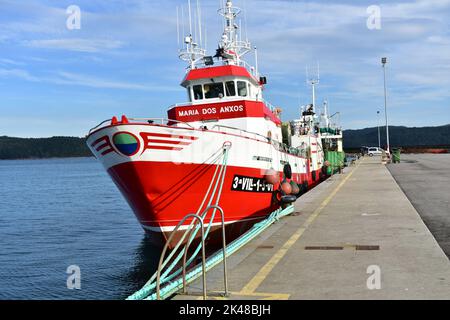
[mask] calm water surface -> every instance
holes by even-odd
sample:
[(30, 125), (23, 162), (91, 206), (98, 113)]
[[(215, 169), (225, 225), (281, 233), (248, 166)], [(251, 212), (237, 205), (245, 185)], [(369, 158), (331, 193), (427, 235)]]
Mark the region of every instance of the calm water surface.
[[(129, 207), (109, 177), (99, 163), (94, 158), (71, 158), (67, 159), (0, 161), (0, 299), (123, 299), (143, 285), (155, 270), (160, 251), (149, 244), (141, 228)], [(81, 270), (81, 290), (68, 290), (66, 284), (68, 275), (66, 271), (69, 265), (78, 265)]]

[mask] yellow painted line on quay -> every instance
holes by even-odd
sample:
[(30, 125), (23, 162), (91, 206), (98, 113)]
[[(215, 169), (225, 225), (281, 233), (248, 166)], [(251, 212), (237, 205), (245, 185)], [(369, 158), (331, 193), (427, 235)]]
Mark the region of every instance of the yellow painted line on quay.
[[(344, 185), (358, 168), (360, 163), (357, 165), (320, 205), (306, 221), (284, 244), (272, 257), (248, 283), (241, 291), (234, 294), (240, 295), (257, 296), (256, 290), (267, 277), (269, 274), (282, 259), (297, 240), (303, 235), (304, 231), (308, 228)], [(259, 295), (276, 296), (280, 298), (288, 299), (290, 295), (288, 294), (276, 294), (278, 293), (267, 294), (262, 293)]]

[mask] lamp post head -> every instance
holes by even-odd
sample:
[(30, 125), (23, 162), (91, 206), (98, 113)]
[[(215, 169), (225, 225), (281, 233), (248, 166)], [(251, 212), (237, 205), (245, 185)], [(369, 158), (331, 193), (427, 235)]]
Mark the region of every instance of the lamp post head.
[(386, 57), (382, 57), (381, 61), (384, 66), (387, 62), (387, 58)]

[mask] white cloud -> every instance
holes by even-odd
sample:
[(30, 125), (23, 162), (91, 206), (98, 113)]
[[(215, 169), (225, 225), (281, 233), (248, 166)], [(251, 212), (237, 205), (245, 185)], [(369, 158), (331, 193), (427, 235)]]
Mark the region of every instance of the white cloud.
[(47, 49), (54, 49), (75, 51), (93, 53), (101, 51), (116, 49), (123, 47), (123, 42), (115, 40), (89, 39), (72, 38), (67, 38), (65, 39), (59, 39), (39, 40), (23, 41), (24, 45), (31, 47)]
[(143, 84), (121, 81), (117, 81), (88, 75), (66, 72), (60, 72), (53, 74), (42, 76), (31, 75), (27, 70), (19, 69), (0, 69), (0, 77), (9, 78), (16, 78), (32, 82), (50, 83), (54, 84), (63, 85), (80, 86), (94, 88), (130, 90), (155, 91), (163, 92), (172, 91), (179, 91), (179, 89), (171, 86), (157, 85), (150, 83)]
[(25, 63), (18, 61), (10, 59), (4, 58), (0, 58), (0, 64), (7, 65), (21, 66), (25, 65)]
[(0, 77), (10, 78), (8, 77), (18, 78), (29, 81), (35, 82), (39, 82), (40, 78), (31, 75), (28, 71), (20, 69), (0, 69)]
[[(371, 1), (324, 1), (234, 0), (235, 5), (247, 8), (248, 36), (259, 49), (260, 71), (268, 76), (267, 96), (273, 96), (273, 103), (285, 102), (284, 109), (298, 110), (298, 105), (307, 103), (311, 92), (304, 83), (306, 66), (314, 67), (320, 61), (322, 78), (318, 90), (318, 100), (326, 97), (341, 111), (375, 108), (383, 102), (381, 56), (388, 56), (388, 75), (389, 97), (392, 106), (420, 108), (428, 101), (448, 98), (450, 82), (450, 33), (448, 27), (450, 12), (450, 0), (402, 0), (381, 2), (382, 30), (368, 30), (366, 26), (367, 14), (366, 10)], [(186, 1), (88, 1), (80, 0), (77, 4), (82, 8), (82, 30), (69, 32), (65, 27), (65, 8), (60, 8), (46, 6), (44, 1), (36, 0), (31, 6), (15, 1), (6, 1), (6, 7), (18, 6), (8, 17), (17, 16), (17, 19), (3, 19), (0, 11), (0, 41), (5, 41), (19, 53), (18, 60), (27, 62), (27, 69), (0, 60), (0, 76), (19, 78), (28, 81), (45, 82), (59, 85), (146, 91), (179, 91), (176, 78), (183, 76), (183, 64), (178, 62), (176, 56), (176, 6)], [(202, 0), (204, 26), (208, 28), (209, 54), (213, 53), (221, 33), (221, 22), (216, 13), (218, 2)], [(361, 114), (346, 114), (347, 119), (367, 116), (361, 110)], [(168, 94), (162, 104), (173, 104), (172, 97)], [(12, 49), (8, 57), (12, 61), (17, 61)], [(173, 87), (159, 85), (161, 81), (173, 83)], [(41, 59), (43, 63), (34, 63), (30, 57)], [(149, 78), (157, 84), (145, 83)], [(250, 55), (247, 59), (253, 65), (253, 59)], [(109, 76), (114, 71), (114, 80)]]

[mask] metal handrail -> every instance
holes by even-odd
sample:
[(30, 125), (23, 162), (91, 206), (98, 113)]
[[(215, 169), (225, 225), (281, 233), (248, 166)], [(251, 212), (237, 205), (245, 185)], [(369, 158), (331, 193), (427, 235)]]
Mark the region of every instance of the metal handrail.
[(111, 122), (112, 120), (113, 119), (108, 119), (101, 122), (101, 123), (94, 127), (90, 129), (88, 134), (90, 134), (90, 133), (104, 124), (108, 122)]
[[(177, 120), (170, 119), (164, 118), (128, 118), (129, 121), (148, 121), (146, 122), (153, 121), (161, 121), (161, 124), (164, 125), (166, 124), (163, 122), (171, 122), (176, 123), (183, 124), (187, 126), (192, 129), (196, 129), (194, 127), (189, 124), (189, 123)], [(95, 130), (105, 124), (112, 121), (112, 119), (108, 119), (101, 122), (101, 123), (94, 127), (90, 129), (88, 135), (90, 134)]]
[(164, 125), (164, 121), (168, 122), (172, 122), (177, 123), (184, 124), (188, 126), (193, 129), (196, 129), (188, 123), (186, 122), (172, 119), (162, 118), (129, 118), (129, 120), (134, 121), (151, 121), (160, 120), (162, 125)]
[[(226, 243), (225, 222), (224, 211), (220, 206), (214, 205), (210, 205), (203, 211), (201, 215), (206, 217), (206, 213), (211, 209), (217, 209), (221, 213), (222, 231), (222, 235), (223, 257), (224, 279), (224, 296), (228, 296), (228, 288), (227, 273), (226, 250)], [(183, 260), (182, 272), (183, 286), (183, 293), (185, 294), (187, 293), (186, 278), (186, 267), (187, 253), (191, 242), (189, 240), (185, 246)], [(191, 233), (193, 229), (192, 227)], [(212, 219), (211, 222), (212, 224)]]
[(266, 142), (268, 139), (268, 137), (266, 137), (260, 134), (253, 132), (252, 132), (242, 129), (234, 127), (222, 125), (214, 125), (212, 128), (212, 129), (217, 128), (222, 128), (234, 130), (242, 132), (249, 134), (255, 135), (255, 136), (263, 138)]
[(204, 237), (204, 223), (202, 217), (196, 214), (188, 214), (180, 221), (172, 232), (164, 247), (160, 257), (157, 273), (156, 290), (157, 300), (161, 300), (160, 293), (160, 286), (161, 266), (163, 262), (167, 249), (173, 238), (176, 233), (182, 224), (189, 218), (193, 218), (198, 220), (200, 224), (201, 230), (201, 235), (202, 257), (202, 262), (203, 284), (203, 299), (206, 300), (206, 259)]
[[(201, 227), (203, 241), (197, 247), (189, 259), (184, 265), (193, 263), (197, 255), (201, 249), (205, 250), (205, 237), (209, 232), (213, 224), (216, 210), (212, 213), (210, 221), (205, 229), (204, 219), (206, 219), (207, 211), (202, 212), (202, 217), (199, 216), (199, 212), (204, 205), (207, 197), (210, 193), (212, 185), (215, 180), (215, 186), (205, 210), (216, 209), (220, 211), (223, 226), (222, 230), (223, 243), (225, 247), (223, 254), (226, 260), (227, 251), (226, 247), (225, 230), (225, 219), (223, 211), (218, 205), (226, 171), (228, 152), (231, 146), (231, 142), (227, 141), (223, 145), (220, 150), (223, 150), (223, 160), (220, 168), (219, 177), (215, 177), (219, 168), (218, 163), (210, 185), (200, 206), (195, 214), (191, 214), (183, 218), (173, 230), (164, 248), (159, 262), (158, 269), (144, 286), (144, 287), (129, 298), (134, 298), (138, 295), (151, 295), (153, 300), (155, 298), (161, 299), (161, 296), (166, 297), (166, 289), (172, 290), (172, 287), (176, 282), (177, 290), (184, 289), (181, 277), (173, 283), (172, 280), (183, 271), (181, 266), (173, 273), (169, 274), (184, 256), (186, 262), (185, 252), (187, 252), (188, 247), (180, 252), (168, 268), (164, 269), (174, 256), (188, 234), (188, 232), (184, 232), (168, 256), (165, 257), (168, 247), (172, 242), (174, 235), (188, 218), (196, 216), (187, 226), (186, 230), (190, 230), (188, 241), (190, 245), (198, 231), (199, 227)], [(226, 262), (225, 260), (224, 267), (225, 296), (228, 294), (227, 271)], [(201, 272), (207, 269), (203, 266), (196, 266), (195, 269)], [(166, 286), (161, 289), (161, 283), (169, 282)], [(212, 199), (217, 198), (215, 205), (211, 205)], [(201, 222), (200, 226), (196, 224), (196, 220), (200, 221), (199, 217), (201, 218)], [(216, 193), (219, 181), (220, 185), (218, 193)], [(155, 292), (158, 285), (159, 296)], [(187, 281), (191, 283), (191, 278)], [(204, 286), (206, 289), (206, 281)], [(197, 278), (195, 276), (192, 280)]]
[(270, 111), (274, 112), (276, 109), (276, 107), (272, 104), (263, 98), (261, 98), (261, 100), (268, 108), (269, 106)]

